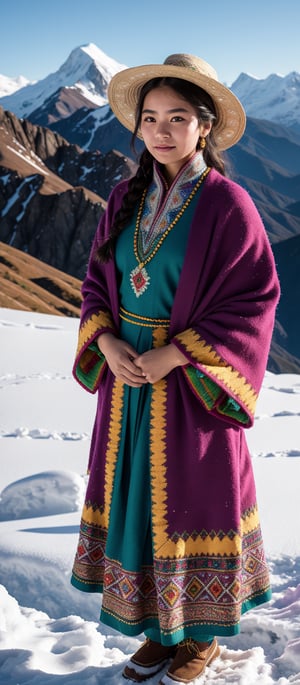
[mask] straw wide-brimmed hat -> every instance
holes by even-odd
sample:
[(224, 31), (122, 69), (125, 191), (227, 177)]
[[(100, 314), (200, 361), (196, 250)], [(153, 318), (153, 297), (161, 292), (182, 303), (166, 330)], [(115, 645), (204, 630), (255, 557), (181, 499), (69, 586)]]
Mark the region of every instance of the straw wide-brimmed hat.
[(229, 89), (218, 81), (217, 74), (213, 67), (199, 57), (187, 54), (173, 54), (166, 58), (164, 64), (153, 64), (129, 68), (119, 72), (111, 79), (108, 89), (108, 97), (111, 108), (119, 121), (132, 132), (135, 127), (136, 108), (141, 88), (151, 79), (159, 77), (173, 77), (188, 81), (204, 89), (212, 98), (217, 116), (214, 126), (214, 135), (217, 146), (220, 150), (224, 150), (235, 144), (242, 136), (245, 130), (246, 118), (244, 110), (239, 100)]

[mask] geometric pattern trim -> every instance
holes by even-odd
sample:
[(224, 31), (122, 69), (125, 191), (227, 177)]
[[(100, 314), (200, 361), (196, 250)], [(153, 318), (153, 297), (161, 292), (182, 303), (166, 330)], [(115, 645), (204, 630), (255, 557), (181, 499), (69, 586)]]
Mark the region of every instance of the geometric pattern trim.
[(94, 339), (102, 332), (114, 332), (114, 326), (110, 313), (105, 311), (99, 311), (97, 314), (95, 313), (89, 318), (81, 324), (78, 337), (78, 343), (74, 367), (74, 373), (78, 381), (90, 392), (94, 393), (99, 385), (103, 371), (106, 367), (105, 357), (101, 353)]
[(112, 318), (109, 312), (101, 310), (96, 314), (94, 314), (88, 319), (80, 326), (77, 350), (76, 357), (79, 355), (83, 347), (94, 339), (95, 334), (103, 329), (114, 329), (114, 326)]
[[(80, 528), (80, 532), (76, 555), (73, 568), (73, 576), (78, 583), (84, 587), (88, 585), (97, 587), (100, 592), (102, 588), (107, 532), (101, 526), (99, 521), (99, 524), (91, 524), (82, 518)], [(88, 513), (92, 513), (93, 508), (87, 508)], [(99, 509), (97, 512), (99, 520), (101, 516)]]
[(227, 395), (224, 399), (224, 389), (207, 375), (201, 372), (189, 363), (183, 370), (186, 377), (194, 392), (202, 401), (206, 409), (210, 411), (216, 407), (219, 413), (232, 418), (239, 424), (246, 426), (250, 423), (248, 415), (235, 400)]
[(204, 179), (209, 172), (203, 160), (202, 155), (197, 154), (191, 163), (181, 174), (180, 178), (167, 196), (165, 196), (165, 183), (160, 176), (157, 167), (154, 167), (153, 180), (147, 193), (143, 208), (138, 236), (138, 253), (140, 261), (144, 261), (152, 252), (160, 238), (177, 217), (192, 195), (198, 187), (200, 178)]
[[(166, 459), (166, 412), (167, 390), (167, 381), (163, 378), (152, 385), (152, 395), (150, 413), (150, 430), (149, 434), (151, 486), (152, 496), (152, 516), (154, 553), (158, 554), (158, 551), (167, 540), (167, 482)], [(156, 348), (163, 346), (167, 337), (167, 328), (155, 328), (152, 333), (153, 341), (153, 347)]]
[(105, 468), (104, 502), (104, 526), (108, 529), (114, 479), (115, 472), (119, 449), (121, 434), (124, 397), (124, 383), (121, 381), (115, 378), (112, 389), (111, 406), (108, 434), (108, 439), (106, 451)]
[(201, 365), (201, 369), (207, 372), (209, 376), (214, 378), (221, 383), (223, 387), (228, 389), (235, 397), (237, 402), (241, 401), (248, 411), (251, 417), (254, 417), (255, 407), (258, 395), (249, 382), (235, 369), (217, 354), (213, 347), (204, 341), (194, 329), (190, 328), (181, 333), (176, 335), (174, 339), (180, 343), (192, 357), (194, 362)]
[(80, 539), (74, 567), (74, 577), (82, 583), (95, 584), (103, 593), (102, 607), (104, 611), (114, 617), (119, 623), (139, 627), (143, 632), (143, 622), (148, 619), (158, 619), (162, 633), (169, 635), (184, 627), (196, 625), (207, 627), (207, 633), (212, 626), (222, 629), (231, 628), (239, 623), (242, 605), (250, 597), (258, 597), (265, 594), (269, 587), (269, 576), (263, 550), (260, 527), (244, 535), (242, 554), (235, 557), (215, 555), (202, 555), (177, 559), (154, 560), (153, 566), (144, 566), (138, 573), (122, 569), (119, 562), (105, 558), (106, 531), (96, 526), (92, 526), (82, 522)]

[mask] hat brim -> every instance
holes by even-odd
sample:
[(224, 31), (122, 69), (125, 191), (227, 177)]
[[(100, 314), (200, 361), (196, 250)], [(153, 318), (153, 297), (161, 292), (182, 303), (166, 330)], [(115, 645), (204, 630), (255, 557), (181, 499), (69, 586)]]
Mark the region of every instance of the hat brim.
[(111, 80), (108, 87), (108, 96), (110, 107), (121, 124), (133, 133), (135, 126), (135, 114), (141, 88), (151, 79), (159, 77), (169, 77), (182, 79), (190, 82), (202, 88), (211, 96), (216, 110), (217, 118), (214, 124), (214, 138), (219, 149), (224, 150), (234, 145), (242, 136), (245, 130), (246, 120), (245, 112), (238, 98), (225, 86), (215, 79), (200, 73), (196, 70), (188, 69), (184, 67), (166, 64), (159, 65), (153, 64), (129, 68), (118, 72)]

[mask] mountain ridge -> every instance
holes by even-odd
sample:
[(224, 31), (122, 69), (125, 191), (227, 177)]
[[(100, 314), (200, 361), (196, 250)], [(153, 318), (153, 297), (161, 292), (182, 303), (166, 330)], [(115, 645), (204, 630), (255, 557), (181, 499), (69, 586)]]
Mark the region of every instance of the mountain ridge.
[[(118, 62), (106, 54), (94, 43), (89, 43), (74, 48), (65, 61), (57, 71), (34, 83), (28, 83), (25, 87), (17, 89), (6, 96), (0, 96), (0, 105), (13, 112), (19, 117), (29, 117), (35, 110), (35, 123), (43, 123), (37, 120), (37, 111), (49, 97), (62, 88), (72, 88), (90, 103), (90, 107), (107, 104), (107, 86), (112, 76), (127, 66)], [(273, 73), (262, 79), (243, 72), (235, 80), (230, 87), (232, 91), (241, 101), (248, 116), (263, 120), (273, 121), (289, 127), (300, 134), (300, 74), (295, 70), (284, 76)], [(1, 76), (0, 78), (0, 95), (1, 95)], [(44, 125), (51, 122), (43, 122)]]
[(33, 111), (42, 106), (46, 99), (61, 88), (70, 87), (77, 90), (82, 96), (88, 99), (91, 103), (99, 106), (107, 102), (107, 86), (112, 76), (125, 67), (108, 56), (93, 43), (74, 48), (66, 60), (57, 71), (34, 83), (27, 85), (11, 94), (0, 98), (0, 105), (16, 114), (20, 118), (27, 118)]
[(263, 79), (257, 79), (245, 73), (240, 74), (231, 87), (232, 92), (241, 100), (247, 115), (263, 120), (273, 121), (291, 128), (300, 134), (300, 120), (299, 116), (300, 94), (300, 73), (293, 71), (285, 76), (281, 76), (277, 74), (271, 74), (267, 77)]

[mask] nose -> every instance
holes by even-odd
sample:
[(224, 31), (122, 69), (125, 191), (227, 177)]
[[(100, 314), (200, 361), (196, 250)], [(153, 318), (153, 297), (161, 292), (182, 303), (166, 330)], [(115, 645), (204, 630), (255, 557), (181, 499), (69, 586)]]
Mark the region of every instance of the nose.
[(167, 138), (171, 135), (170, 134), (169, 128), (167, 122), (158, 122), (157, 121), (156, 130), (155, 132), (157, 137)]

